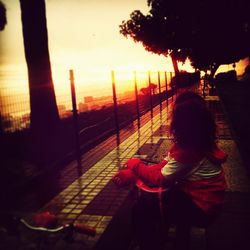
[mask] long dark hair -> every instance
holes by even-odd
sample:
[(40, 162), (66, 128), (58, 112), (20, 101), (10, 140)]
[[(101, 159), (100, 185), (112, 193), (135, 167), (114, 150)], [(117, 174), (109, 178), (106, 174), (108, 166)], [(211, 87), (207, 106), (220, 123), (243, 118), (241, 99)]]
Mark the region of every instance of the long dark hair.
[(170, 126), (170, 130), (174, 138), (175, 144), (179, 146), (184, 149), (186, 148), (205, 152), (211, 150), (215, 142), (216, 138), (216, 127), (214, 119), (212, 115), (208, 109), (207, 110), (206, 104), (203, 98), (197, 94), (193, 92), (187, 92), (179, 95), (177, 98), (173, 107), (172, 118)]

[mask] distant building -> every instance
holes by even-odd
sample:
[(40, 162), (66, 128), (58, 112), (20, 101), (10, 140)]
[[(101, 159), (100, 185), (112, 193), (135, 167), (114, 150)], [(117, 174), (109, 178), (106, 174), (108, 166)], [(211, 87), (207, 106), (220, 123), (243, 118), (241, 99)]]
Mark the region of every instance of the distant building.
[(122, 94), (122, 98), (127, 99), (134, 99), (134, 91), (126, 91)]
[(66, 106), (64, 105), (58, 105), (58, 111), (60, 115), (63, 115), (66, 111)]
[(79, 112), (87, 112), (88, 110), (88, 105), (85, 103), (80, 103), (79, 102), (78, 107)]
[(72, 115), (72, 111), (71, 110), (67, 110), (65, 105), (58, 105), (58, 108), (59, 116), (62, 118), (70, 117)]
[(57, 108), (58, 106), (58, 110), (66, 110), (66, 106), (64, 105), (58, 105)]
[(97, 104), (92, 104), (94, 105), (91, 105), (90, 109), (93, 110), (97, 110), (101, 109), (101, 106)]
[(25, 123), (29, 123), (30, 121), (30, 113), (26, 113), (22, 115), (22, 121)]
[(94, 100), (93, 96), (87, 96), (85, 97), (84, 98), (84, 103), (89, 103), (94, 101)]

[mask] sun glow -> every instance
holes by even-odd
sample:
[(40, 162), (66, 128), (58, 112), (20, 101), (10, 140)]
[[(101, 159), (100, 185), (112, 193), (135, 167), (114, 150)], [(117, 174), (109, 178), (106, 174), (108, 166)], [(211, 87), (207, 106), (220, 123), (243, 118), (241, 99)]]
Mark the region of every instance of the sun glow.
[[(63, 98), (59, 96), (69, 96), (69, 70), (74, 69), (76, 87), (79, 92), (86, 92), (86, 95), (93, 95), (109, 94), (111, 86), (111, 70), (115, 71), (116, 79), (116, 83), (124, 87), (118, 87), (122, 92), (131, 89), (130, 84), (133, 80), (133, 72), (143, 72), (146, 76), (148, 71), (173, 71), (171, 60), (165, 57), (146, 52), (142, 45), (124, 37), (119, 32), (119, 24), (124, 20), (128, 19), (130, 13), (135, 9), (139, 9), (146, 13), (148, 10), (145, 0), (135, 1), (112, 1), (112, 5), (109, 1), (97, 0), (91, 2), (72, 0), (73, 1), (60, 0), (46, 1), (47, 13), (47, 22), (49, 42), (50, 56), (52, 68), (53, 80), (58, 100)], [(2, 86), (7, 83), (9, 87), (22, 92), (28, 93), (28, 82), (26, 63), (25, 63), (20, 16), (20, 7), (18, 3), (14, 1), (9, 1), (6, 5), (8, 12), (8, 23), (5, 30), (0, 35), (3, 42), (1, 46), (2, 57), (1, 70), (4, 74), (1, 78)], [(142, 77), (144, 80), (137, 79), (143, 85), (148, 77)], [(103, 91), (94, 91), (99, 88)], [(19, 88), (14, 88), (15, 84)], [(8, 77), (11, 73), (12, 77)]]
[[(129, 15), (134, 9), (139, 9), (145, 13), (149, 11), (145, 0), (129, 0), (125, 1), (119, 0), (95, 0), (89, 1), (69, 0), (46, 0), (46, 6), (47, 24), (51, 65), (54, 85), (58, 104), (70, 109), (71, 105), (69, 70), (73, 68), (77, 95), (77, 103), (83, 102), (85, 96), (92, 96), (99, 97), (112, 95), (112, 86), (111, 71), (114, 70), (117, 93), (133, 91), (134, 85), (134, 73), (135, 71), (139, 89), (148, 85), (148, 71), (151, 71), (151, 83), (157, 83), (158, 71), (161, 72), (161, 83), (164, 84), (164, 71), (173, 72), (171, 59), (147, 52), (140, 43), (134, 43), (131, 39), (127, 39), (119, 33), (119, 24), (124, 20), (129, 19)], [(0, 81), (1, 87), (0, 91), (1, 99), (0, 108), (1, 113), (16, 114), (29, 112), (29, 97), (27, 67), (25, 62), (20, 9), (19, 2), (12, 0), (2, 0), (6, 3), (8, 23), (4, 31), (0, 32), (0, 49), (1, 53), (0, 64)], [(179, 63), (179, 69), (194, 72), (189, 59), (183, 64)]]
[(194, 72), (195, 70), (191, 64), (191, 62), (189, 58), (187, 58), (184, 63), (178, 63), (179, 70), (181, 71)]

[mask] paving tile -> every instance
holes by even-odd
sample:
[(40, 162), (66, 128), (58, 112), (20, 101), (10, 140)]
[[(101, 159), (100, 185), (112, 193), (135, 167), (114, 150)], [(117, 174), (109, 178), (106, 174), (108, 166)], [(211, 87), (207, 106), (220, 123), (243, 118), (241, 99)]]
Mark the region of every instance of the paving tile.
[[(65, 221), (71, 222), (76, 220), (96, 228), (98, 235), (94, 238), (87, 238), (86, 243), (90, 249), (98, 240), (107, 227), (124, 200), (129, 194), (130, 190), (118, 190), (111, 181), (113, 175), (121, 168), (122, 168), (128, 159), (135, 155), (140, 155), (141, 158), (154, 160), (155, 161), (160, 161), (164, 158), (171, 143), (171, 137), (169, 133), (169, 121), (166, 107), (150, 121), (144, 124), (139, 130), (134, 132), (126, 139), (97, 161), (93, 163), (91, 167), (86, 167), (81, 177), (72, 183), (63, 191), (52, 200), (45, 207), (52, 210), (57, 211), (60, 218)], [(208, 107), (214, 111), (218, 127), (219, 143), (222, 148), (231, 155), (228, 164), (225, 165), (225, 171), (229, 186), (230, 191), (250, 192), (248, 182), (245, 178), (245, 171), (241, 168), (242, 164), (228, 126), (224, 116), (220, 114), (221, 110), (220, 103), (212, 103), (218, 100), (209, 100)], [(91, 160), (84, 157), (82, 158), (90, 162)], [(93, 157), (99, 158), (93, 153)], [(77, 171), (71, 173), (77, 175)], [(233, 177), (238, 175), (239, 178)]]

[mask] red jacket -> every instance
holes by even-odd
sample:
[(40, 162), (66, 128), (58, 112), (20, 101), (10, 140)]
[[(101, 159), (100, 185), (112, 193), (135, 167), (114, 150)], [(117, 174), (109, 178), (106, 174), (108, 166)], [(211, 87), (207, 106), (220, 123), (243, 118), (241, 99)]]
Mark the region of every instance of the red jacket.
[[(133, 158), (127, 161), (127, 165), (128, 169), (131, 169), (139, 179), (149, 186), (170, 187), (175, 184), (179, 186), (181, 190), (187, 194), (201, 209), (208, 213), (213, 212), (217, 207), (223, 203), (226, 186), (223, 169), (221, 168), (221, 164), (226, 161), (227, 155), (216, 146), (215, 145), (211, 152), (201, 153), (190, 150), (183, 150), (173, 145), (169, 152), (169, 158), (155, 165), (148, 166), (139, 159)], [(164, 174), (170, 170), (170, 174)], [(174, 166), (173, 170), (170, 169)]]

